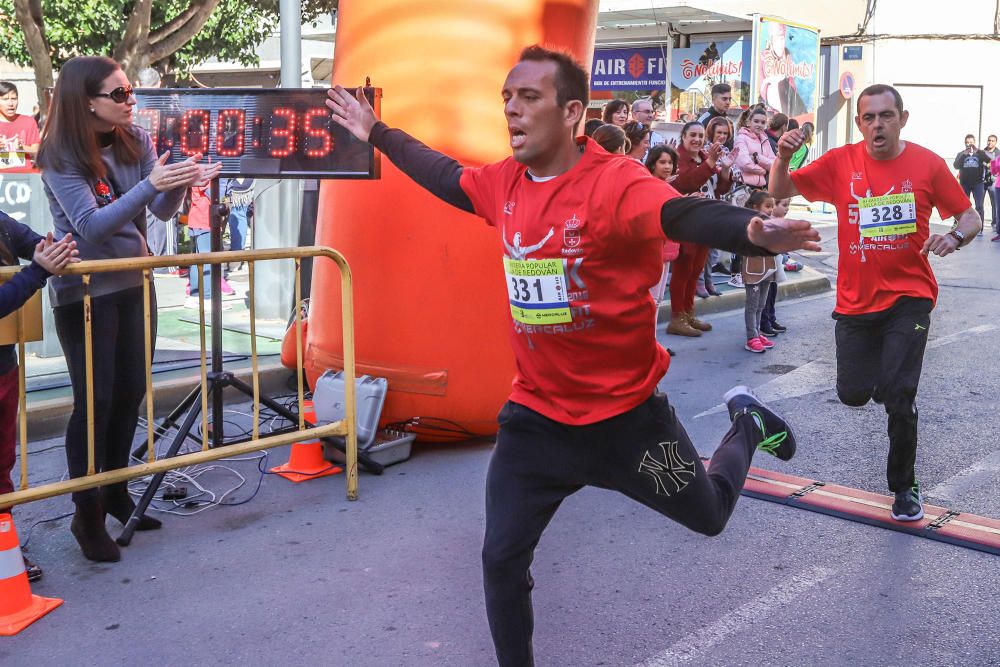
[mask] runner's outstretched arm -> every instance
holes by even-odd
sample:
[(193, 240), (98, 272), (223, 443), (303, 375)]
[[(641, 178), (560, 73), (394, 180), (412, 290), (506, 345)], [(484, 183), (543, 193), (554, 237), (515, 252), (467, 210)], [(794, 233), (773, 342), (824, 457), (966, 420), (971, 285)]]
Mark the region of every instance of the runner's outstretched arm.
[(339, 86), (329, 89), (326, 104), (331, 111), (333, 120), (349, 131), (357, 138), (370, 143), (384, 154), (396, 166), (419, 185), (447, 203), (467, 212), (474, 213), (473, 204), (459, 184), (463, 168), (461, 164), (452, 158), (430, 148), (401, 130), (391, 128), (378, 120), (359, 86), (355, 97)]
[(777, 199), (790, 198), (800, 194), (792, 180), (789, 169), (790, 161), (793, 155), (804, 144), (804, 137), (801, 130), (792, 130), (783, 134), (778, 142), (777, 156), (771, 165), (768, 182), (768, 191)]
[(670, 240), (697, 243), (747, 256), (773, 255), (799, 249), (818, 251), (820, 236), (809, 222), (784, 218), (762, 218), (758, 212), (717, 200), (688, 197), (676, 197), (664, 203), (661, 209), (661, 222), (664, 232)]

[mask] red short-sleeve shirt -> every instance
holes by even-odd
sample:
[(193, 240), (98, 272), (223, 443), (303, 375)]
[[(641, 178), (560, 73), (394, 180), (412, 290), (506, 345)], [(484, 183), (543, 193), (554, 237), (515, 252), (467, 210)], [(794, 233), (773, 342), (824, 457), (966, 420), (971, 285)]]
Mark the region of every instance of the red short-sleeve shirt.
[(18, 150), (15, 146), (25, 147), (37, 145), (40, 140), (39, 128), (34, 118), (23, 114), (18, 114), (13, 121), (0, 120), (0, 168), (15, 167), (31, 167), (31, 161), (22, 150)]
[[(927, 257), (921, 256), (921, 250), (929, 234), (929, 218), (935, 206), (944, 220), (957, 215), (970, 208), (969, 200), (941, 157), (914, 143), (907, 141), (901, 154), (892, 160), (875, 160), (869, 156), (863, 142), (830, 150), (816, 161), (790, 174), (793, 182), (805, 199), (831, 202), (837, 209), (839, 250), (836, 313), (854, 315), (881, 311), (891, 307), (900, 296), (912, 296), (936, 301), (938, 287)], [(870, 196), (913, 193), (916, 204), (916, 232), (863, 238), (859, 223), (858, 200)]]
[[(479, 168), (464, 168), (460, 184), (474, 205), (475, 212), (500, 231), (505, 262), (533, 261), (535, 266), (547, 266), (545, 282), (515, 276), (517, 269), (507, 268), (512, 315), (510, 336), (517, 370), (510, 398), (558, 422), (573, 425), (589, 424), (618, 415), (638, 405), (651, 394), (669, 366), (669, 354), (655, 341), (655, 305), (648, 290), (659, 282), (663, 265), (661, 258), (664, 237), (659, 216), (662, 204), (680, 194), (633, 160), (609, 154), (590, 139), (581, 139), (582, 157), (570, 170), (546, 182), (529, 179), (525, 167), (511, 158)], [(530, 310), (549, 288), (559, 291), (560, 297), (546, 296), (549, 313), (557, 313), (551, 322), (528, 323), (518, 309)], [(553, 300), (565, 302), (562, 310)]]

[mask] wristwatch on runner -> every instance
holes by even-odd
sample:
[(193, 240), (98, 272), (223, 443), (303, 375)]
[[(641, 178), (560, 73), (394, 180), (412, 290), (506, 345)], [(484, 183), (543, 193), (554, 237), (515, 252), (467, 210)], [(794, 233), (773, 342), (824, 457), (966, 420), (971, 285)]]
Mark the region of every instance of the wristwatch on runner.
[(953, 229), (948, 232), (948, 235), (952, 236), (956, 240), (958, 244), (956, 250), (960, 249), (963, 245), (966, 238), (962, 232), (957, 229)]

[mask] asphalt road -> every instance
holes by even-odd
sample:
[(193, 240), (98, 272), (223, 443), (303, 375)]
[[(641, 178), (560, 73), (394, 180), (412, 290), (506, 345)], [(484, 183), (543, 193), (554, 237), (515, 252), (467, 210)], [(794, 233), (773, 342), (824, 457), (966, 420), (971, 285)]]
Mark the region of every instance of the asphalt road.
[[(480, 587), (479, 553), (483, 522), (483, 484), (491, 443), (420, 447), (411, 460), (378, 477), (362, 475), (360, 501), (346, 502), (342, 475), (295, 486), (269, 475), (253, 501), (184, 518), (167, 516), (163, 531), (139, 534), (117, 565), (93, 565), (79, 555), (64, 519), (32, 529), (29, 553), (48, 570), (35, 593), (65, 597), (65, 605), (15, 638), (0, 639), (0, 665), (263, 664), (479, 666), (494, 664)], [(1000, 664), (1000, 557), (752, 499), (742, 498), (724, 534), (715, 538), (700, 537), (615, 493), (586, 488), (565, 502), (538, 547), (535, 564), (536, 657), (539, 665), (919, 665)], [(885, 415), (877, 405), (852, 410), (838, 403), (833, 387), (833, 293), (778, 304), (778, 318), (790, 328), (771, 352), (754, 356), (742, 349), (742, 311), (710, 315), (715, 331), (697, 340), (663, 338), (678, 354), (662, 384), (702, 454), (709, 456), (728, 426), (724, 412), (712, 412), (726, 390), (738, 382), (761, 388), (798, 428), (799, 453), (789, 464), (758, 454), (755, 465), (874, 491), (884, 491)], [(953, 257), (934, 261), (942, 291), (932, 322), (918, 403), (921, 411), (918, 475), (931, 501), (976, 514), (1000, 517), (1000, 417), (1000, 271), (1000, 247), (986, 236)], [(64, 468), (57, 440), (32, 444), (34, 475), (58, 478)], [(33, 522), (69, 510), (68, 499), (52, 499), (18, 509), (21, 537)], [(247, 498), (257, 480), (256, 463), (229, 463), (249, 480), (231, 499)], [(824, 253), (803, 258), (811, 266), (834, 275), (836, 256)], [(217, 491), (232, 485), (226, 472), (206, 473), (200, 480)]]

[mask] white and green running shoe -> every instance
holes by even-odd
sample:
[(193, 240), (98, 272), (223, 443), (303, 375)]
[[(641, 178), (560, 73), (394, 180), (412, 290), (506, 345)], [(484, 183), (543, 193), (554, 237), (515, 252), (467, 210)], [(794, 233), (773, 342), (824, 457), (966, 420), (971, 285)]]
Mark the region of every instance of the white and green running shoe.
[(737, 417), (746, 414), (752, 417), (763, 437), (756, 447), (784, 461), (790, 460), (796, 452), (796, 441), (791, 427), (785, 420), (770, 409), (746, 385), (739, 385), (729, 390), (724, 396), (731, 420), (735, 421)]

